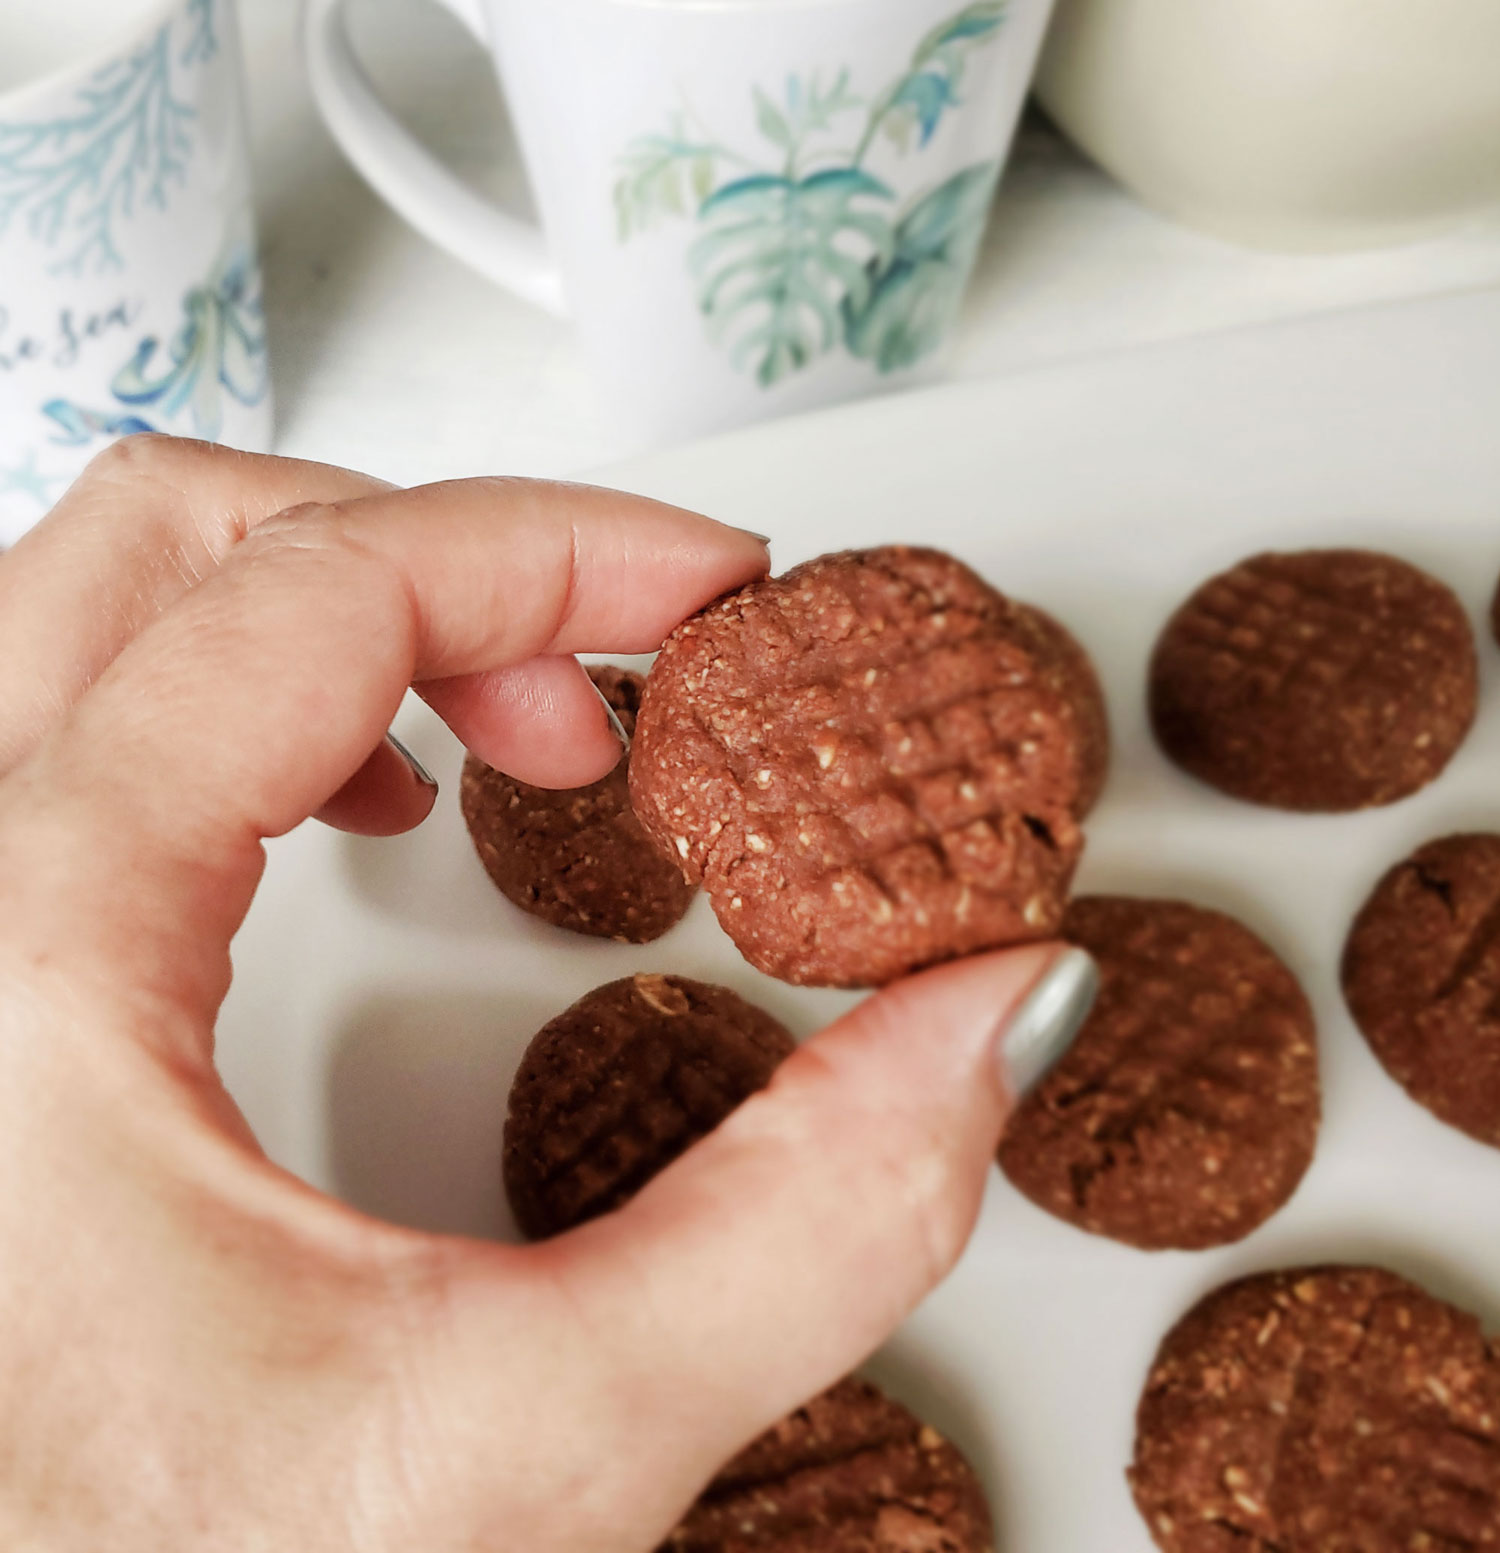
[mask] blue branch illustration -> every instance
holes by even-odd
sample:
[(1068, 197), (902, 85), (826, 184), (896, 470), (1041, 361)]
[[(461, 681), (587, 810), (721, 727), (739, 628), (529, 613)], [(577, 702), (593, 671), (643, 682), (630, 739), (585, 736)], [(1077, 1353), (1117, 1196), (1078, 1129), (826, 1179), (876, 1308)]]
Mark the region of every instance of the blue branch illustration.
[[(190, 129), (196, 111), (176, 95), (172, 74), (170, 22), (132, 54), (104, 67), (79, 91), (76, 112), (46, 122), (0, 124), (0, 235), (19, 218), (39, 243), (66, 249), (53, 269), (78, 275), (91, 263), (96, 271), (122, 265), (115, 238), (116, 223), (131, 216), (142, 202), (164, 209), (170, 185), (183, 181), (194, 144)], [(187, 13), (194, 28), (181, 56), (183, 65), (200, 65), (218, 48), (213, 26), (213, 0), (194, 0)]]
[(217, 54), (219, 47), (214, 14), (215, 0), (189, 0), (187, 8), (187, 21), (192, 30), (180, 56), (180, 62), (185, 66), (206, 63)]

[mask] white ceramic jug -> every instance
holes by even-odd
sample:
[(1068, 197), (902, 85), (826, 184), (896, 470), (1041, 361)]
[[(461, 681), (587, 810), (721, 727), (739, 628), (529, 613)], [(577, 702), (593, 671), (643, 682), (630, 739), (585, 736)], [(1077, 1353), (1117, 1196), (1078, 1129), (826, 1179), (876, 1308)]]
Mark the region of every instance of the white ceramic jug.
[(1145, 201), (1179, 220), (1252, 246), (1306, 250), (1381, 246), (1429, 235), (1500, 205), (1500, 0), (1059, 0), (1039, 79), (1040, 100), (1070, 137)]

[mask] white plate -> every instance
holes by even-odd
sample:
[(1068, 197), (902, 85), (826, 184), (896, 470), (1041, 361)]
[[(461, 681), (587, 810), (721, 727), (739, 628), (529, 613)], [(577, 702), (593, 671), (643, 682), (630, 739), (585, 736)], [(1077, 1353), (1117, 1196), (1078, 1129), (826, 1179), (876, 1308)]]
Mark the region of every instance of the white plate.
[[(949, 548), (1006, 590), (1055, 610), (1092, 649), (1109, 691), (1117, 748), (1111, 787), (1091, 824), (1080, 888), (1181, 895), (1235, 912), (1276, 946), (1302, 977), (1319, 1013), (1326, 1112), (1317, 1160), (1292, 1205), (1244, 1243), (1212, 1253), (1148, 1255), (1092, 1238), (1042, 1215), (995, 1175), (975, 1238), (960, 1267), (871, 1368), (958, 1440), (988, 1482), (1003, 1553), (1145, 1553), (1151, 1545), (1124, 1488), (1136, 1396), (1158, 1337), (1191, 1300), (1246, 1270), (1316, 1259), (1377, 1259), (1500, 1323), (1500, 1157), (1430, 1118), (1384, 1076), (1343, 1011), (1335, 974), (1342, 935), (1375, 876), (1418, 843), (1458, 828), (1500, 828), (1500, 727), (1494, 643), (1483, 633), (1484, 699), (1477, 728), (1446, 774), (1417, 798), (1379, 812), (1332, 818), (1285, 816), (1225, 800), (1174, 772), (1151, 746), (1142, 715), (1143, 669), (1155, 629), (1201, 578), (1257, 548), (1345, 544), (1387, 548), (1428, 568), (1457, 588), (1479, 624), (1500, 570), (1500, 293), (1482, 293), (1139, 352), (1038, 374), (878, 401), (717, 440), (606, 472), (605, 481), (683, 503), (774, 536), (778, 567), (835, 548), (904, 539)], [(231, 1086), (274, 1157), (370, 1211), (437, 1229), (510, 1233), (497, 1181), (505, 1090), (525, 1042), (543, 1021), (594, 985), (636, 969), (667, 969), (732, 984), (807, 1034), (850, 999), (771, 983), (744, 965), (702, 903), (659, 944), (634, 949), (566, 936), (513, 911), (489, 886), (470, 851), (454, 801), (459, 750), (443, 728), (413, 705), (401, 727), (446, 786), (437, 814), (415, 835), (387, 843), (353, 840), (308, 827), (274, 846), (265, 885), (235, 948), (238, 978), (221, 1020), (220, 1057)]]

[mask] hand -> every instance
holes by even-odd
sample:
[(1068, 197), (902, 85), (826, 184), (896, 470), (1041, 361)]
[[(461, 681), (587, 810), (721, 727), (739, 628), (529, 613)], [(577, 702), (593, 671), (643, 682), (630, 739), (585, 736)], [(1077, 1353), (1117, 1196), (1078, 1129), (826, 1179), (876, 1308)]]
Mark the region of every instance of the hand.
[(373, 1221), (313, 1191), (266, 1159), (215, 1073), (212, 1027), (230, 978), (229, 945), (263, 869), (263, 843), (313, 815), (368, 834), (402, 831), (423, 819), (434, 797), (382, 735), (413, 682), (474, 751), (526, 780), (560, 786), (597, 780), (619, 753), (574, 651), (649, 651), (695, 607), (765, 571), (766, 549), (750, 535), (638, 498), (580, 487), (482, 479), (401, 492), (341, 470), (147, 437), (103, 453), (50, 517), (0, 561), (0, 1546), (15, 1553), (285, 1553), (650, 1550), (718, 1465), (754, 1434), (859, 1363), (951, 1266), (970, 1231), (1009, 1097), (1000, 1054), (1007, 1019), (1054, 960), (1055, 946), (976, 958), (887, 989), (800, 1049), (776, 1080), (618, 1213), (531, 1249), (425, 1235)]

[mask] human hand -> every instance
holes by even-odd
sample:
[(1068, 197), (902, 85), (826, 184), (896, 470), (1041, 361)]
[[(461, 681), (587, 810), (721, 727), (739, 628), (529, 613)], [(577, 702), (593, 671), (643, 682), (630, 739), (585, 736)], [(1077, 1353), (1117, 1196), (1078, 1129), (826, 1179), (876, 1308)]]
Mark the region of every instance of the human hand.
[(315, 1192), (267, 1160), (214, 1072), (212, 1027), (230, 978), (229, 946), (264, 866), (262, 842), (313, 816), (371, 834), (418, 824), (435, 796), (382, 735), (412, 682), (478, 755), (526, 780), (563, 787), (598, 779), (620, 752), (573, 653), (650, 651), (690, 611), (765, 570), (766, 550), (754, 537), (642, 499), (578, 487), (486, 479), (400, 492), (341, 470), (148, 437), (110, 449), (0, 567), (0, 1545), (17, 1553), (307, 1550), (634, 1553), (654, 1547), (717, 1466), (757, 1432), (859, 1363), (949, 1269), (969, 1235), (1025, 1044), (1058, 1043), (1078, 1021), (1086, 976), (1053, 945), (973, 958), (886, 989), (802, 1047), (773, 1082), (618, 1212), (535, 1248), (431, 1236), (373, 1221)]

